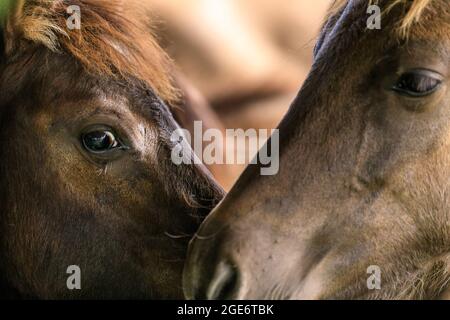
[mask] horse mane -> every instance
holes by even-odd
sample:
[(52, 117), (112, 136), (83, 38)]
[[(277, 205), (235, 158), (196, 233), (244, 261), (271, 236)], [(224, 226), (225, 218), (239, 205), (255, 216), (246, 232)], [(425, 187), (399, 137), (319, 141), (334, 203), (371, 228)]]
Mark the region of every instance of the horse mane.
[[(420, 21), (426, 8), (435, 0), (392, 0), (386, 8), (384, 12), (387, 13), (395, 7), (401, 5), (406, 6), (407, 10), (398, 23), (397, 31), (400, 37), (407, 38), (410, 30), (413, 25)], [(335, 0), (328, 11), (327, 16), (328, 18), (336, 14), (345, 8), (349, 0)], [(369, 0), (367, 5), (379, 4), (380, 0)]]
[[(18, 29), (18, 37), (44, 46), (55, 53), (65, 53), (74, 56), (88, 72), (97, 75), (125, 79), (135, 78), (149, 86), (165, 101), (171, 104), (178, 100), (178, 92), (174, 87), (171, 75), (173, 73), (171, 60), (160, 47), (151, 32), (149, 15), (142, 1), (120, 0), (17, 0), (19, 8), (13, 13), (14, 28)], [(67, 20), (70, 16), (67, 10), (68, 6), (79, 6), (81, 13), (81, 28), (70, 30), (67, 26)]]

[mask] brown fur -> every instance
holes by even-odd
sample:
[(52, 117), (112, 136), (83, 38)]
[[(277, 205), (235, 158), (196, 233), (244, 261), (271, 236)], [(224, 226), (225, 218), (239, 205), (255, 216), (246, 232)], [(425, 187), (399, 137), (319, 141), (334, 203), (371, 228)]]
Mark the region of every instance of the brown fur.
[[(450, 4), (447, 0), (379, 1), (383, 13), (381, 30), (367, 30), (367, 1), (337, 1), (318, 41), (314, 64), (310, 74), (280, 126), (280, 171), (277, 176), (261, 177), (258, 166), (249, 166), (225, 198), (199, 230), (198, 236), (191, 244), (185, 271), (185, 293), (189, 298), (266, 298), (319, 299), (435, 299), (449, 296), (450, 266), (449, 210), (450, 198), (450, 110), (449, 106), (450, 44)], [(418, 97), (411, 92), (398, 93), (396, 86), (403, 77), (420, 71), (441, 79), (435, 90)], [(374, 265), (381, 268), (381, 290), (372, 290), (367, 285), (367, 268)], [(399, 26), (407, 28), (407, 37), (399, 33)]]
[[(407, 38), (409, 31), (415, 24), (419, 23), (425, 11), (431, 7), (433, 0), (416, 0), (412, 1), (406, 0), (393, 0), (385, 9), (384, 11), (386, 15), (393, 9), (398, 6), (405, 6), (406, 13), (402, 17), (397, 23), (398, 27), (398, 32), (401, 38)], [(327, 14), (327, 19), (345, 8), (349, 0), (335, 0), (335, 1), (330, 8)], [(369, 3), (374, 4), (379, 4), (379, 0), (369, 0)]]
[[(0, 30), (0, 140), (3, 146), (0, 152), (0, 298), (79, 299), (182, 298), (181, 275), (189, 239), (196, 230), (200, 222), (223, 195), (223, 191), (203, 166), (176, 166), (171, 160), (172, 143), (170, 134), (179, 127), (165, 101), (172, 101), (171, 68), (165, 55), (156, 45), (153, 38), (142, 29), (136, 13), (125, 9), (129, 1), (78, 0), (70, 1), (23, 0)], [(99, 155), (88, 150), (83, 143), (83, 135), (93, 129), (112, 132), (123, 147)], [(64, 30), (65, 6), (79, 3), (82, 13), (82, 31)], [(81, 266), (82, 290), (68, 290), (66, 269), (71, 265)]]
[[(172, 67), (170, 60), (157, 43), (150, 33), (149, 13), (141, 1), (103, 0), (77, 0), (73, 1), (55, 0), (40, 0), (26, 1), (22, 0), (17, 3), (16, 13), (9, 22), (17, 33), (16, 37), (44, 45), (49, 49), (55, 52), (64, 52), (77, 58), (87, 71), (97, 75), (120, 77), (126, 79), (133, 77), (143, 81), (154, 89), (161, 98), (170, 103), (176, 102), (179, 97), (178, 92), (174, 87), (170, 76)], [(81, 30), (69, 30), (66, 26), (66, 21), (69, 16), (66, 11), (68, 5), (78, 5), (81, 9)], [(16, 50), (21, 41), (17, 41), (12, 44), (11, 50)]]

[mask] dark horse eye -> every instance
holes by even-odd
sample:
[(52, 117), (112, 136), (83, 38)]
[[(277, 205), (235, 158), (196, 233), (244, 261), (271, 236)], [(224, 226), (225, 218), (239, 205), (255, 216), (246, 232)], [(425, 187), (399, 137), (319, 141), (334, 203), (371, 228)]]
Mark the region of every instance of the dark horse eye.
[(95, 153), (101, 153), (106, 152), (119, 147), (120, 145), (113, 133), (111, 131), (103, 130), (99, 130), (97, 131), (92, 131), (87, 133), (82, 136), (82, 141), (85, 148), (89, 151)]
[(417, 71), (415, 72), (408, 72), (402, 75), (392, 89), (398, 93), (401, 94), (413, 97), (423, 97), (429, 95), (435, 91), (439, 86), (442, 81), (434, 77), (428, 72), (423, 72)]

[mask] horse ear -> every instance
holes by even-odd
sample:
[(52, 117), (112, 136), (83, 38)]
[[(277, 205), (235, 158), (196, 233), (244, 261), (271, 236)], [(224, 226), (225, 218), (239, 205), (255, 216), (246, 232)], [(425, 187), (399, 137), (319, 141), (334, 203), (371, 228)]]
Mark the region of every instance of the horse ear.
[(13, 49), (16, 41), (21, 32), (21, 27), (20, 22), (23, 12), (26, 0), (0, 0), (3, 2), (0, 6), (0, 38), (0, 47), (2, 55), (8, 55)]

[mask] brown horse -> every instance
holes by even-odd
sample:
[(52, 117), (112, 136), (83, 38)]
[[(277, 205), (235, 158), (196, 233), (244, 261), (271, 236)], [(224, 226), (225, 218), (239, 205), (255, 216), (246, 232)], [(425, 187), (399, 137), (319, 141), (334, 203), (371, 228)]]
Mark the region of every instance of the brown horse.
[[(182, 298), (181, 276), (189, 238), (195, 231), (202, 219), (224, 194), (203, 166), (175, 166), (170, 159), (172, 144), (169, 137), (178, 126), (168, 108), (176, 104), (178, 94), (172, 83), (170, 62), (148, 32), (146, 11), (138, 1), (84, 0), (27, 0), (15, 2), (1, 28), (0, 55), (0, 207), (0, 298)], [(68, 19), (74, 18), (72, 5), (77, 5), (81, 13), (81, 28), (68, 28)]]
[[(191, 245), (184, 278), (186, 295), (190, 298), (274, 298), (317, 299), (364, 298), (399, 299), (415, 298), (434, 299), (448, 296), (450, 272), (450, 3), (446, 0), (404, 0), (386, 1), (342, 0), (336, 2), (323, 29), (315, 50), (315, 62), (307, 80), (280, 126), (280, 172), (274, 176), (261, 176), (258, 166), (249, 166), (222, 203), (206, 220)], [(368, 27), (377, 9), (369, 6), (376, 2), (381, 13), (381, 29)]]

